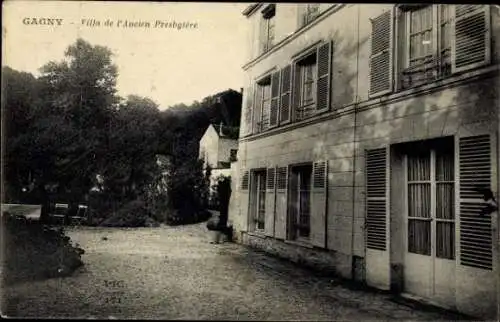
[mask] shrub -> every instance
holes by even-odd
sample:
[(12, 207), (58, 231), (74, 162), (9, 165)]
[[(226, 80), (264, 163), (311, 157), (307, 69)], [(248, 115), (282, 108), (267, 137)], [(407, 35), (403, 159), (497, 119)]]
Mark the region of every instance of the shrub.
[(52, 228), (45, 225), (38, 221), (27, 221), (23, 217), (14, 215), (4, 212), (2, 216), (2, 227), (4, 238), (4, 262), (5, 272), (3, 276), (4, 283), (9, 284), (35, 279), (67, 276), (74, 272), (77, 268), (83, 265), (80, 255), (84, 254), (84, 250), (71, 244), (70, 238), (66, 236), (62, 228)]
[(158, 222), (154, 219), (151, 209), (147, 204), (143, 198), (139, 197), (139, 198), (124, 204), (122, 207), (112, 214), (102, 222), (101, 221), (100, 226), (111, 227), (132, 227), (159, 226)]

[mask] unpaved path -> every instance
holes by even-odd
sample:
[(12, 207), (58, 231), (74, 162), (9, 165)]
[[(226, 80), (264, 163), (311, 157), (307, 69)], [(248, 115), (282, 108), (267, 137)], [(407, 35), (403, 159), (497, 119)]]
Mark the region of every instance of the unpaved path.
[(314, 276), (307, 271), (290, 264), (247, 249), (242, 246), (234, 244), (211, 245), (204, 224), (187, 226), (133, 229), (79, 228), (68, 231), (68, 235), (87, 251), (83, 256), (85, 267), (71, 277), (26, 283), (3, 289), (3, 314), (20, 317), (127, 318), (166, 319), (322, 320), (381, 320), (394, 319), (417, 320), (433, 320), (454, 318), (440, 313), (417, 310), (390, 301), (386, 295), (352, 290), (331, 283), (331, 279)]

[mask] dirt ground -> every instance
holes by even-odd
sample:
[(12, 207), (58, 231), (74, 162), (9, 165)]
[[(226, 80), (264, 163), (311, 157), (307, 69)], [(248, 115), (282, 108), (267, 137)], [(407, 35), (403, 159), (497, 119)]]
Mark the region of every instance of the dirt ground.
[(388, 295), (349, 289), (325, 277), (320, 277), (287, 262), (276, 259), (235, 244), (211, 245), (209, 233), (204, 223), (190, 226), (129, 229), (91, 228), (77, 228), (68, 231), (68, 235), (87, 252), (82, 256), (85, 264), (74, 276), (20, 284), (2, 289), (2, 314), (12, 317), (71, 318), (188, 319), (221, 320), (382, 320), (392, 319), (415, 320), (448, 320), (457, 318), (438, 311), (417, 309), (391, 301)]

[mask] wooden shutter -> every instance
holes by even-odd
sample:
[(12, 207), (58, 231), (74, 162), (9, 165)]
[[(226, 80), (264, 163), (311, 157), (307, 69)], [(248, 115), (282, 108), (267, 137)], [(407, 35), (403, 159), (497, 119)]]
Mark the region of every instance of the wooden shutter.
[(452, 64), (453, 72), (459, 72), (485, 65), (490, 63), (491, 57), (491, 40), (490, 9), (490, 5), (455, 5), (455, 11), (454, 28), (455, 32), (454, 43), (452, 47)]
[(275, 174), (276, 168), (267, 168), (266, 183), (266, 193), (265, 208), (266, 206), (265, 215), (265, 234), (268, 236), (274, 236), (275, 210)]
[(312, 184), (311, 195), (312, 199), (311, 204), (311, 215), (310, 219), (311, 225), (311, 241), (312, 245), (323, 248), (326, 248), (326, 242), (325, 221), (327, 213), (327, 200), (328, 178), (328, 161), (318, 161), (313, 163)]
[(370, 88), (369, 93), (370, 97), (373, 97), (391, 92), (393, 88), (392, 48), (393, 40), (393, 11), (387, 11), (371, 21), (372, 25), (371, 38), (370, 72)]
[(262, 87), (257, 84), (256, 85), (254, 91), (254, 96), (253, 117), (253, 128), (252, 132), (255, 134), (261, 132), (262, 110)]
[(460, 261), (462, 265), (491, 270), (492, 268), (492, 244), (491, 215), (481, 215), (481, 211), (486, 204), (481, 193), (475, 190), (478, 188), (484, 188), (491, 189), (491, 158), (490, 135), (482, 135), (480, 136), (468, 137), (460, 138), (459, 145), (459, 162), (460, 166), (459, 170), (460, 222)]
[(296, 112), (300, 107), (301, 95), (301, 84), (300, 71), (300, 67), (297, 63), (294, 65), (293, 72), (293, 79), (292, 100), (292, 119), (295, 118)]
[(366, 225), (367, 229), (366, 240), (367, 248), (386, 251), (387, 231), (386, 225), (387, 211), (387, 155), (386, 148), (366, 150)]
[(287, 219), (287, 200), (288, 178), (288, 169), (285, 165), (285, 167), (277, 167), (275, 172), (276, 180), (275, 186), (276, 190), (276, 206), (275, 229), (275, 238), (281, 239), (285, 239), (287, 234), (286, 235), (287, 225), (286, 223)]
[(245, 98), (246, 102), (245, 104), (244, 121), (244, 128), (243, 133), (244, 135), (248, 135), (252, 133), (253, 121), (252, 123), (253, 113), (253, 107), (254, 99), (253, 95), (254, 95), (253, 87), (249, 86), (251, 87), (247, 87), (244, 93)]
[(274, 73), (273, 73), (271, 77), (271, 95), (270, 118), (270, 127), (273, 127), (278, 125), (279, 112), (280, 90), (279, 92), (280, 86), (280, 73), (279, 71)]
[(250, 222), (249, 203), (249, 171), (247, 170), (243, 170), (240, 172), (239, 197), (238, 195), (239, 201), (239, 208), (240, 214), (243, 218), (247, 218), (247, 230), (249, 227)]
[(290, 64), (281, 70), (281, 83), (280, 81), (281, 89), (281, 96), (279, 112), (279, 124), (285, 124), (289, 122), (291, 118), (291, 89), (292, 85), (291, 81), (291, 77), (292, 69)]
[(317, 52), (317, 71), (318, 75), (317, 84), (317, 97), (316, 111), (324, 111), (329, 109), (330, 99), (330, 86), (331, 62), (332, 42), (329, 42), (318, 47)]
[(295, 240), (297, 236), (297, 226), (299, 217), (298, 208), (298, 204), (299, 200), (297, 199), (299, 194), (298, 195), (299, 183), (299, 175), (296, 171), (292, 171), (289, 175), (289, 188), (288, 186), (289, 195), (287, 199), (287, 238), (290, 240)]

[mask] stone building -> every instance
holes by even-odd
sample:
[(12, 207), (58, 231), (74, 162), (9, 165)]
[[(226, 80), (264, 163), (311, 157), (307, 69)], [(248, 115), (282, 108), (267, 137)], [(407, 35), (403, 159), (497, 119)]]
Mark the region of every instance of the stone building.
[(491, 189), (498, 201), (499, 109), (500, 14), (496, 5), (305, 4), (259, 3), (250, 5), (243, 13), (251, 27), (244, 70), (246, 75), (241, 120), (237, 167), (230, 210), (230, 221), (238, 241), (295, 260), (331, 269), (343, 277), (363, 281), (372, 286), (411, 295), (465, 313), (485, 318), (496, 317), (499, 269), (498, 252), (498, 212), (483, 214), (484, 201), (480, 189)]

